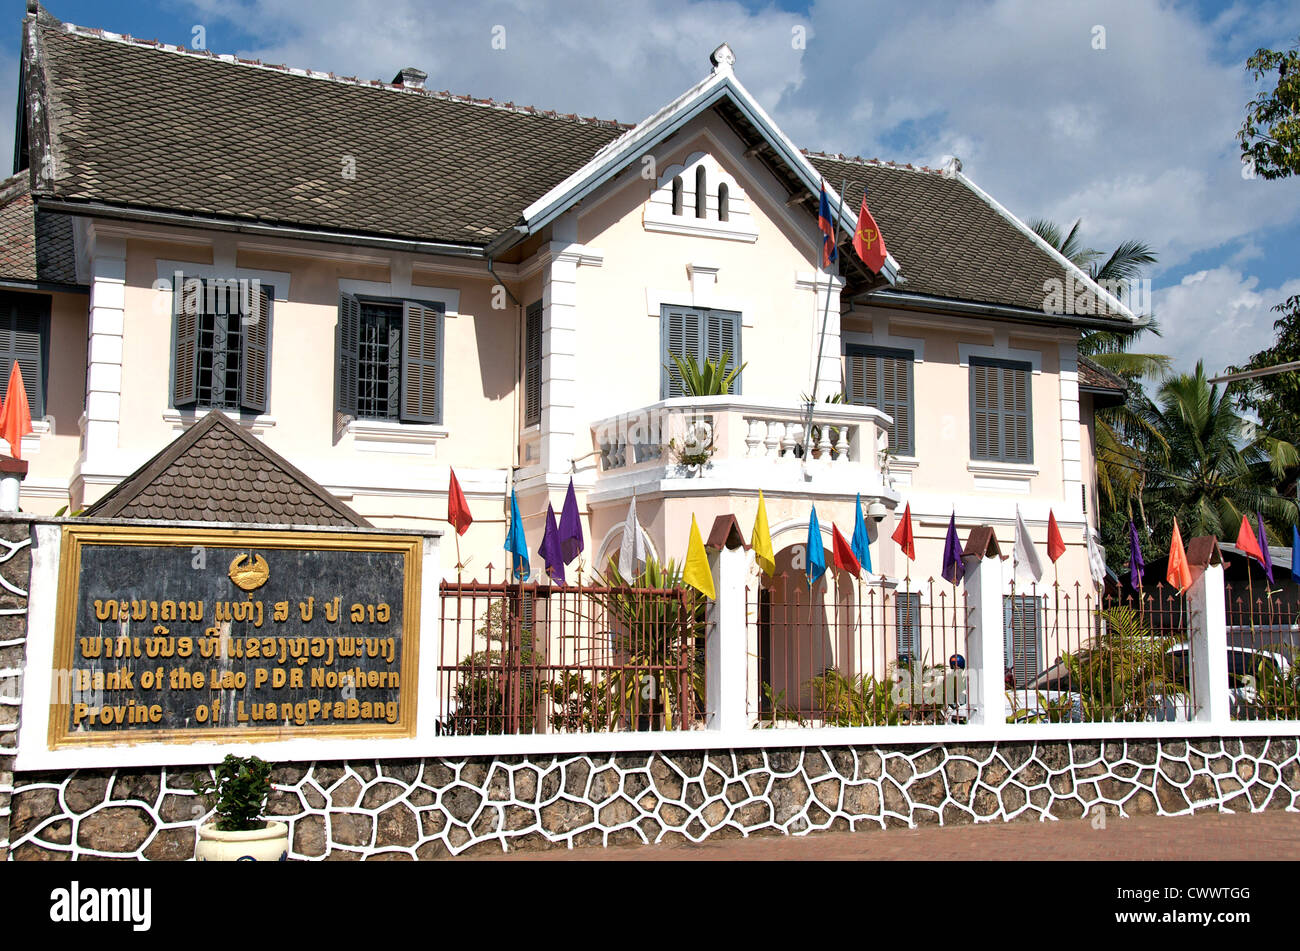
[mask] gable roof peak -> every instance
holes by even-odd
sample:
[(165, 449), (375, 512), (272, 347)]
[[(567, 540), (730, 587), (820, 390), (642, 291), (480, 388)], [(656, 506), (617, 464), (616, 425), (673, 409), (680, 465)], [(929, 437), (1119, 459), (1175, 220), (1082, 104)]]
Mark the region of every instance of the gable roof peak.
[(712, 51), (710, 55), (710, 61), (713, 73), (724, 72), (732, 72), (737, 58), (728, 44), (724, 42)]

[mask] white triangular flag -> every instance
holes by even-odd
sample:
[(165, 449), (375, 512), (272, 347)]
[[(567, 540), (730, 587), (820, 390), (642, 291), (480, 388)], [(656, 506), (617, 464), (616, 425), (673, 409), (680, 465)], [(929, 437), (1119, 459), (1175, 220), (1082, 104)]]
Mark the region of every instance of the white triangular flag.
[(1091, 575), (1096, 584), (1102, 585), (1105, 579), (1106, 567), (1104, 554), (1091, 532), (1087, 517), (1085, 512), (1085, 535)]
[(1041, 561), (1024, 522), (1019, 506), (1016, 506), (1016, 527), (1013, 557), (1015, 580), (1027, 584), (1039, 582), (1044, 574)]
[(625, 522), (618, 561), (618, 571), (626, 583), (632, 584), (645, 566), (647, 559), (647, 548), (645, 538), (636, 516), (636, 500), (633, 494)]

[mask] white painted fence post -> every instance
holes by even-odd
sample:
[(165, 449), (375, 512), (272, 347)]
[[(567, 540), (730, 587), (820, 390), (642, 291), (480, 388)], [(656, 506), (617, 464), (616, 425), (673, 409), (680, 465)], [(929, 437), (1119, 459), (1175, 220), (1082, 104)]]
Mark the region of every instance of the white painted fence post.
[(1199, 572), (1187, 594), (1189, 613), (1189, 637), (1192, 661), (1192, 683), (1197, 706), (1192, 717), (1199, 722), (1208, 722), (1223, 726), (1227, 732), (1232, 727), (1228, 693), (1227, 636), (1223, 565), (1217, 546), (1211, 538), (1195, 538), (1188, 547), (1188, 556), (1194, 572)]
[(1005, 722), (1005, 656), (1003, 622), (1003, 576), (1000, 552), (993, 531), (985, 525), (972, 530), (964, 552), (964, 583), (971, 626), (967, 642), (967, 680), (971, 723), (992, 724)]
[(709, 547), (710, 569), (713, 575), (717, 597), (707, 608), (708, 627), (706, 639), (706, 725), (709, 730), (742, 731), (748, 729), (747, 695), (748, 641), (746, 626), (746, 579), (749, 563), (749, 552), (739, 544), (734, 547)]

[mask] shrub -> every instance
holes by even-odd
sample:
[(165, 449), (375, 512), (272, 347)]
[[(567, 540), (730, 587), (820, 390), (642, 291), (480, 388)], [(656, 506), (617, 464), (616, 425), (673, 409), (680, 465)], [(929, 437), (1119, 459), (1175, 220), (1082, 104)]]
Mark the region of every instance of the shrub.
[(247, 831), (265, 828), (266, 822), (261, 818), (271, 787), (270, 779), (271, 765), (255, 756), (243, 758), (230, 754), (213, 769), (212, 777), (196, 776), (193, 787), (216, 816), (216, 828), (220, 831)]

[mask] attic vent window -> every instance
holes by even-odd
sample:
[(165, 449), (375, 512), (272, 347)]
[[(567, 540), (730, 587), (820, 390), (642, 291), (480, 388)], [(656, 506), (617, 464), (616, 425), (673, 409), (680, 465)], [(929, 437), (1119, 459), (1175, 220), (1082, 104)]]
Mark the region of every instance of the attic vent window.
[(392, 81), (394, 85), (400, 85), (406, 88), (423, 89), (427, 77), (427, 73), (414, 67), (405, 67), (397, 74)]
[(729, 220), (729, 209), (728, 205), (729, 199), (729, 190), (726, 183), (721, 183), (718, 188), (718, 221), (725, 222)]
[(707, 214), (707, 192), (706, 171), (703, 165), (699, 165), (696, 170), (695, 209), (695, 216), (698, 218), (705, 218)]

